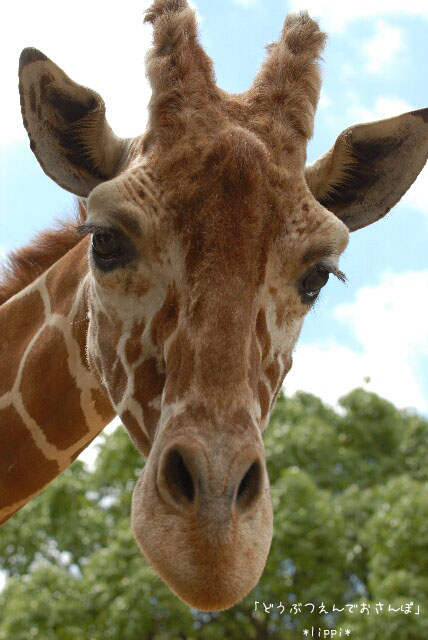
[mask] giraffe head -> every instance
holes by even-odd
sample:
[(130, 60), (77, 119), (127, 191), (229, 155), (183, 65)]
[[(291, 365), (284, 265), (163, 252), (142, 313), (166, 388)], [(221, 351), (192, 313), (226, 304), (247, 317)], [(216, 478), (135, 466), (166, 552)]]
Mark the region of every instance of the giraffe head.
[(33, 150), (45, 171), (60, 185), (87, 200), (87, 220), (81, 232), (93, 234), (89, 252), (87, 359), (136, 445), (149, 459), (133, 493), (133, 531), (143, 552), (169, 586), (190, 605), (207, 610), (227, 608), (249, 593), (263, 571), (272, 536), (272, 512), (262, 439), (272, 405), (292, 362), (292, 353), (304, 318), (331, 274), (343, 278), (337, 263), (351, 232), (382, 217), (403, 194), (423, 166), (427, 154), (426, 110), (379, 123), (357, 126), (343, 132), (332, 149), (315, 164), (305, 168), (306, 144), (311, 135), (320, 85), (318, 61), (326, 37), (305, 13), (287, 18), (279, 41), (270, 47), (268, 56), (252, 87), (242, 95), (228, 95), (216, 87), (211, 62), (198, 43), (194, 14), (184, 0), (157, 0), (145, 16), (154, 26), (154, 43), (146, 62), (153, 91), (147, 132), (133, 141), (116, 138), (106, 121), (101, 96), (74, 83), (44, 55), (33, 49), (23, 51), (20, 67), (20, 85), (23, 114)]

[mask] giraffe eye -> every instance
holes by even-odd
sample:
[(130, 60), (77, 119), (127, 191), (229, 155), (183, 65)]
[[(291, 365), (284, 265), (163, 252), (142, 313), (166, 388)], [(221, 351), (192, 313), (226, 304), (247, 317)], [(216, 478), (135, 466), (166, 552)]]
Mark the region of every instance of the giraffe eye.
[(110, 231), (99, 230), (95, 232), (92, 237), (92, 250), (94, 254), (103, 259), (111, 259), (117, 256), (118, 245), (117, 240), (114, 234)]
[(303, 281), (301, 290), (302, 296), (302, 301), (308, 304), (314, 301), (318, 296), (321, 289), (327, 282), (329, 278), (329, 271), (317, 267), (308, 274)]
[(94, 227), (91, 229), (92, 235), (91, 250), (93, 261), (98, 268), (103, 271), (110, 271), (118, 267), (124, 266), (136, 258), (137, 254), (133, 245), (129, 239), (121, 230), (108, 228)]

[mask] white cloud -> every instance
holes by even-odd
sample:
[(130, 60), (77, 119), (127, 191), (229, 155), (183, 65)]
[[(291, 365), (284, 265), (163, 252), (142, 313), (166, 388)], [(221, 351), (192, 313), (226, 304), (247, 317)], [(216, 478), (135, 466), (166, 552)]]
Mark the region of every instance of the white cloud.
[(418, 371), (423, 367), (428, 368), (428, 302), (426, 294), (428, 290), (428, 270), (418, 272), (408, 272), (400, 274), (384, 274), (379, 285), (359, 289), (354, 303), (336, 307), (333, 314), (339, 321), (345, 321), (353, 331), (361, 347), (358, 352), (337, 343), (302, 344), (296, 348), (293, 368), (286, 379), (285, 389), (289, 394), (301, 388), (314, 393), (333, 405), (340, 396), (363, 383), (365, 377), (370, 377), (369, 388), (401, 407), (413, 407), (423, 412), (428, 412), (428, 401), (421, 384)]
[(108, 120), (118, 135), (127, 136), (137, 135), (143, 132), (147, 116), (146, 108), (150, 95), (150, 89), (144, 72), (144, 55), (151, 43), (151, 27), (143, 24), (143, 12), (151, 4), (149, 0), (131, 0), (121, 4), (119, 10), (115, 5), (96, 0), (76, 0), (71, 11), (54, 0), (44, 0), (42, 11), (38, 4), (28, 0), (12, 5), (7, 8), (7, 28), (3, 29), (0, 45), (0, 54), (2, 62), (2, 117), (0, 121), (0, 144), (4, 145), (27, 139), (22, 125), (19, 102), (17, 73), (19, 54), (24, 47), (33, 46), (41, 50), (64, 70), (73, 80), (97, 90), (103, 97), (106, 103)]
[(371, 351), (379, 350), (383, 353), (393, 353), (394, 357), (406, 358), (416, 352), (428, 356), (428, 300), (425, 294), (428, 289), (428, 270), (415, 272), (407, 272), (398, 274), (386, 273), (382, 276), (380, 285), (373, 287), (364, 287), (357, 292), (356, 303), (338, 306), (333, 314), (339, 319), (348, 321), (352, 326), (361, 345)]
[(376, 32), (373, 38), (368, 41), (364, 44), (362, 49), (366, 59), (366, 70), (373, 73), (378, 73), (384, 71), (387, 66), (391, 65), (397, 53), (404, 48), (403, 34), (401, 29), (387, 24), (382, 20), (378, 20), (376, 27)]
[(400, 0), (347, 0), (346, 2), (343, 0), (291, 0), (289, 8), (293, 11), (307, 9), (310, 14), (321, 19), (322, 26), (330, 31), (335, 32), (342, 31), (352, 22), (362, 18), (371, 18), (379, 16), (396, 15), (405, 15), (418, 16), (428, 20), (428, 3), (424, 0), (408, 0), (404, 3)]
[(348, 112), (350, 121), (354, 123), (374, 121), (391, 117), (413, 110), (413, 107), (400, 98), (394, 97), (378, 96), (375, 101), (373, 107), (369, 108), (358, 103), (357, 100), (349, 107)]

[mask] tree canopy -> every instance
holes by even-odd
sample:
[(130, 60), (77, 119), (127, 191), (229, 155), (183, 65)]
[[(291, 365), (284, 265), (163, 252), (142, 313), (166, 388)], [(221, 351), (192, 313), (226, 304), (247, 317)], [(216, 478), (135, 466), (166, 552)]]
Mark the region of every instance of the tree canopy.
[(428, 638), (428, 422), (417, 414), (396, 409), (392, 404), (362, 389), (356, 389), (342, 399), (337, 412), (312, 395), (300, 392), (291, 398), (280, 397), (273, 412), (265, 441), (274, 510), (274, 537), (265, 572), (258, 585), (243, 601), (228, 611), (209, 614), (190, 609), (175, 597), (140, 556), (130, 528), (130, 508), (133, 485), (144, 463), (121, 427), (105, 437), (93, 469), (78, 461), (0, 529), (0, 568), (7, 574), (6, 585), (0, 595), (0, 640), (27, 640), (33, 637), (49, 640), (101, 639), (130, 640), (213, 640), (221, 637), (286, 640), (305, 636), (303, 630), (323, 634), (324, 630), (351, 631), (349, 638), (411, 640)]

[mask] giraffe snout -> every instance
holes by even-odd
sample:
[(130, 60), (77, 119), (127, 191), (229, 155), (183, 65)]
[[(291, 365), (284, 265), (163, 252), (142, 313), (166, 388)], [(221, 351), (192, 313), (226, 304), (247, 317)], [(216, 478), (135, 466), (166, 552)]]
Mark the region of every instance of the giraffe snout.
[(264, 568), (272, 537), (272, 507), (262, 445), (251, 432), (234, 441), (215, 431), (192, 432), (185, 437), (167, 430), (156, 443), (149, 456), (144, 473), (137, 482), (133, 498), (132, 517), (134, 534), (142, 552), (170, 588), (189, 605), (204, 610), (218, 610), (230, 607), (244, 597), (255, 586)]

